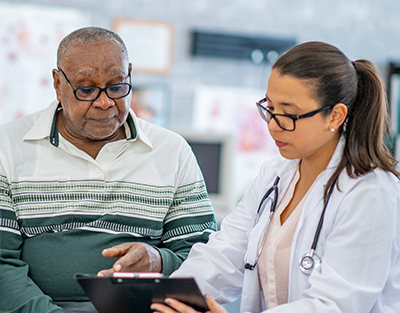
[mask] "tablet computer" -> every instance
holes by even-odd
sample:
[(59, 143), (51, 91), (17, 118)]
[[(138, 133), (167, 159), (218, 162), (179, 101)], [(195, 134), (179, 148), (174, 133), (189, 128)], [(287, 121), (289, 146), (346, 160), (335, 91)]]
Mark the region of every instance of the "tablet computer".
[(154, 312), (149, 308), (153, 302), (164, 303), (165, 298), (170, 297), (178, 300), (189, 305), (199, 312), (206, 312), (208, 309), (204, 299), (194, 279), (192, 278), (164, 278), (161, 274), (153, 273), (118, 273), (116, 277), (99, 277), (91, 275), (75, 275), (75, 278), (82, 288), (99, 313), (149, 313)]

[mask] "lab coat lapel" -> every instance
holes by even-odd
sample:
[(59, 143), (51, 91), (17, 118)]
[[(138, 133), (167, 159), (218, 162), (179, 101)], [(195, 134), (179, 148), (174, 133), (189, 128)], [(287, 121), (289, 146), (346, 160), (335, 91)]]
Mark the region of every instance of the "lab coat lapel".
[(319, 181), (313, 188), (310, 193), (304, 205), (304, 208), (299, 220), (298, 224), (298, 228), (301, 227), (304, 220), (308, 215), (312, 213), (317, 209), (322, 210), (323, 196), (325, 187), (329, 179), (332, 175), (337, 167), (339, 163), (343, 153), (344, 142), (344, 138), (341, 138), (338, 143), (336, 148), (326, 169)]
[[(290, 303), (295, 288), (293, 281), (297, 281), (300, 277), (303, 279), (309, 279), (304, 274), (300, 272), (298, 265), (299, 261), (299, 256), (307, 252), (309, 252), (315, 232), (323, 207), (323, 197), (324, 189), (329, 179), (336, 169), (339, 163), (343, 153), (343, 149), (345, 141), (343, 136), (339, 141), (334, 153), (323, 175), (320, 180), (310, 193), (304, 205), (303, 210), (300, 216), (296, 230), (293, 239), (291, 247), (290, 260), (289, 277), (289, 292), (288, 299)], [(307, 225), (315, 225), (315, 228), (307, 229), (304, 227), (306, 219), (308, 220)], [(298, 242), (300, 231), (303, 235), (303, 239), (307, 237), (305, 242)], [(317, 255), (319, 248), (317, 244)]]
[[(257, 267), (253, 270), (246, 270), (244, 275), (242, 300), (241, 305), (241, 312), (259, 312), (263, 310), (262, 305), (262, 297)], [(283, 160), (281, 164), (278, 164), (276, 173), (272, 173), (264, 185), (263, 192), (260, 192), (260, 202), (265, 192), (272, 186), (277, 175), (281, 178), (278, 185), (279, 190), (277, 202), (277, 206), (281, 200), (285, 190), (286, 190), (297, 168), (299, 160)], [(255, 259), (258, 251), (258, 245), (268, 220), (273, 194), (273, 192), (266, 201), (266, 206), (257, 223), (248, 235), (247, 260), (250, 264), (254, 264)]]
[[(272, 194), (265, 200), (265, 208), (259, 218), (258, 222), (250, 232), (249, 231), (248, 237), (247, 258), (247, 262), (254, 264), (255, 259), (258, 251), (258, 244), (265, 228), (267, 224), (270, 212), (270, 207), (273, 200), (274, 193), (270, 193)], [(272, 187), (274, 181), (277, 175), (281, 178), (278, 185), (278, 193), (277, 206), (279, 206), (279, 202), (281, 201), (282, 197), (290, 182), (298, 165), (298, 160), (285, 160), (282, 166), (277, 166), (282, 168), (275, 172), (276, 175), (272, 175), (273, 179), (269, 181), (265, 182), (265, 186), (259, 201), (260, 201), (267, 190)]]

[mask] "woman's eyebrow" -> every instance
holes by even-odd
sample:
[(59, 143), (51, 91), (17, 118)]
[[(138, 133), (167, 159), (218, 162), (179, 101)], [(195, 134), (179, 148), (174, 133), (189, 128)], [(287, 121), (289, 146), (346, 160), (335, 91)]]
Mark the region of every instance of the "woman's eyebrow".
[[(299, 107), (293, 103), (285, 102), (280, 102), (279, 105), (281, 105), (285, 107), (291, 107), (295, 109), (299, 109)], [(268, 103), (274, 104), (273, 103), (267, 95), (264, 97), (267, 99)]]

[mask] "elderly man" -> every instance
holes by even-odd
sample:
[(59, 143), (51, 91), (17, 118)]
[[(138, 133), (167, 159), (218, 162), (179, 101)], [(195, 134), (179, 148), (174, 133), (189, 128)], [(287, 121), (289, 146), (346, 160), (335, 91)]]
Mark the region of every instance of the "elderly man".
[(61, 312), (72, 305), (80, 307), (85, 312), (90, 311), (88, 300), (72, 276), (78, 273), (90, 273), (110, 276), (114, 271), (161, 272), (167, 275), (176, 269), (186, 257), (193, 243), (207, 241), (209, 233), (215, 230), (215, 221), (203, 178), (191, 149), (179, 135), (139, 119), (130, 111), (131, 69), (125, 45), (117, 34), (101, 28), (91, 27), (77, 30), (63, 39), (58, 50), (57, 69), (52, 70), (57, 99), (45, 110), (9, 123), (0, 127), (0, 233), (2, 237), (0, 275), (0, 312)]

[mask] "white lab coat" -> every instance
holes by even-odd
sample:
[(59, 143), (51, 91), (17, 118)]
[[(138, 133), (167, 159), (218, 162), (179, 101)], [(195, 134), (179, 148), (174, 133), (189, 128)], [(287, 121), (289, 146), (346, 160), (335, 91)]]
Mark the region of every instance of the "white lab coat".
[[(377, 170), (355, 179), (350, 178), (344, 170), (339, 179), (339, 191), (335, 189), (330, 199), (316, 250), (323, 263), (308, 276), (299, 270), (299, 260), (304, 254), (309, 252), (323, 206), (323, 189), (341, 158), (344, 142), (342, 138), (326, 170), (318, 183), (309, 194), (300, 217), (291, 247), (288, 303), (269, 310), (267, 312), (320, 313), (376, 313), (381, 312), (400, 313), (400, 182), (391, 174)], [(266, 207), (258, 223), (254, 226), (257, 208), (264, 194), (272, 185), (277, 175), (280, 176), (278, 204), (286, 190), (298, 166), (298, 160), (286, 160), (280, 157), (272, 161), (265, 163), (233, 213), (227, 216), (222, 223), (220, 231), (211, 235), (208, 244), (197, 244), (193, 246), (188, 258), (172, 276), (194, 276), (201, 289), (222, 303), (230, 302), (242, 295), (241, 304), (241, 312), (252, 312), (257, 313), (266, 309), (260, 285), (257, 269), (245, 270), (243, 266), (246, 252), (250, 263), (254, 260), (260, 238), (265, 226), (270, 205)]]

